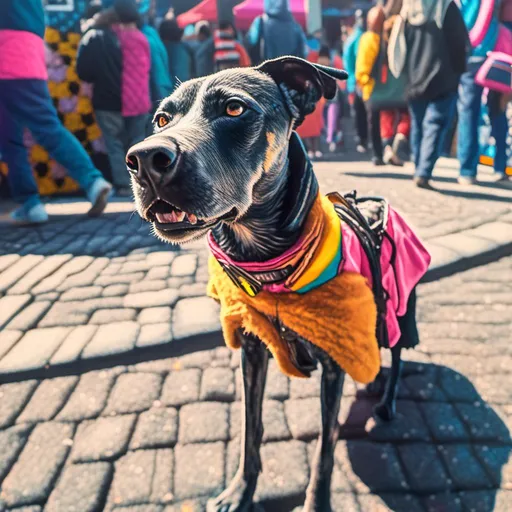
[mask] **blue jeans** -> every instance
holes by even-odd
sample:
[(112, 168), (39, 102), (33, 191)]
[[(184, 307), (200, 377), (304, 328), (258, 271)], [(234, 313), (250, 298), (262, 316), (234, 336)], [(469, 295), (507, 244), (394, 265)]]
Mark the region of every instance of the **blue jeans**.
[(8, 180), (13, 198), (18, 202), (31, 206), (40, 202), (37, 184), (29, 162), (28, 153), (23, 141), (23, 130), (28, 128), (37, 142), (59, 163), (68, 170), (70, 175), (84, 190), (88, 190), (95, 180), (102, 177), (101, 171), (97, 170), (87, 153), (80, 143), (62, 124), (53, 105), (46, 80), (0, 80), (0, 152), (9, 169)]
[(481, 116), (481, 105), (483, 88), (474, 82), (475, 74), (478, 67), (470, 66), (469, 70), (461, 76), (457, 106), (458, 110), (458, 132), (457, 155), (460, 165), (460, 175), (467, 177), (476, 177), (479, 158), (479, 141), (478, 132)]
[(494, 171), (500, 174), (506, 174), (507, 158), (506, 152), (507, 146), (506, 142), (508, 129), (508, 120), (505, 112), (500, 112), (500, 113), (491, 117), (491, 134), (495, 141)]
[(440, 155), (445, 137), (453, 116), (456, 98), (456, 92), (430, 101), (418, 99), (410, 101), (409, 105), (411, 120), (411, 144), (415, 168), (415, 176), (422, 177), (429, 179), (431, 175), (436, 162)]

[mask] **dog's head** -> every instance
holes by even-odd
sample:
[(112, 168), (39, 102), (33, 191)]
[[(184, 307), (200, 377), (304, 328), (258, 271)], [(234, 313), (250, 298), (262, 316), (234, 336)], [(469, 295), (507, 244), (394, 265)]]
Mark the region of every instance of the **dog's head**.
[(308, 63), (304, 60), (292, 57), (285, 57), (266, 62), (255, 68), (232, 69), (181, 84), (171, 96), (162, 101), (154, 117), (154, 134), (130, 149), (127, 155), (127, 164), (131, 175), (136, 204), (139, 214), (154, 225), (155, 231), (160, 238), (175, 243), (182, 243), (200, 237), (219, 222), (235, 222), (243, 217), (257, 198), (258, 183), (274, 179), (285, 162), (290, 134), (314, 108), (320, 98), (334, 98), (336, 91), (336, 79), (346, 79), (346, 72)]

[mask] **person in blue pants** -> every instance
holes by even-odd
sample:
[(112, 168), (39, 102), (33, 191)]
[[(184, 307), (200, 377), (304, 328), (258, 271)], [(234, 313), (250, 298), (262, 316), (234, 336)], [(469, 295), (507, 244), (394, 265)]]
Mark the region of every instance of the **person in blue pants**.
[(40, 198), (37, 185), (28, 157), (28, 153), (23, 141), (24, 130), (29, 129), (37, 142), (47, 150), (51, 157), (58, 161), (81, 186), (91, 203), (89, 216), (96, 216), (102, 213), (108, 201), (112, 187), (103, 177), (79, 142), (60, 122), (48, 89), (44, 45), (44, 12), (41, 0), (1, 0), (0, 8), (0, 152), (8, 167), (8, 180), (13, 198), (22, 205), (10, 214), (14, 223), (34, 224), (45, 223), (49, 218)]
[[(495, 48), (499, 30), (499, 8), (500, 2), (496, 0), (483, 1), (479, 0), (460, 0), (460, 9), (465, 23), (472, 36), (472, 52), (468, 60), (467, 70), (461, 77), (457, 107), (458, 111), (458, 140), (457, 155), (460, 162), (460, 175), (457, 181), (463, 185), (472, 185), (477, 183), (477, 169), (480, 151), (478, 131), (480, 125), (483, 88), (475, 82), (475, 76), (486, 58), (488, 52)], [(506, 144), (500, 142), (506, 139), (508, 127), (503, 112), (495, 109), (490, 109), (489, 113), (494, 137), (496, 141), (496, 153), (494, 165), (496, 176), (496, 181), (504, 181), (508, 180), (503, 163), (506, 159)], [(490, 19), (485, 33), (478, 34), (472, 29), (476, 26), (481, 26), (481, 18)]]

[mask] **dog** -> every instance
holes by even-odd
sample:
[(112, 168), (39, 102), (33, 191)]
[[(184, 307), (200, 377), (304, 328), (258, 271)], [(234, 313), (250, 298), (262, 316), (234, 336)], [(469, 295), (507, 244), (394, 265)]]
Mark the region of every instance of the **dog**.
[[(152, 225), (156, 236), (172, 244), (183, 244), (207, 235), (215, 258), (213, 272), (218, 279), (216, 294), (233, 294), (235, 304), (250, 310), (253, 297), (265, 296), (270, 302), (274, 296), (265, 291), (293, 277), (309, 252), (299, 258), (293, 253), (290, 265), (255, 273), (232, 262), (254, 262), (255, 268), (265, 268), (265, 262), (278, 260), (293, 247), (304, 243), (303, 229), (311, 224), (312, 212), (319, 207), (318, 184), (302, 144), (294, 130), (322, 97), (332, 99), (336, 93), (336, 81), (347, 78), (344, 71), (313, 64), (295, 57), (284, 57), (265, 62), (256, 68), (232, 69), (182, 83), (171, 96), (161, 102), (153, 119), (155, 133), (129, 150), (127, 160), (138, 214)], [(253, 330), (235, 324), (234, 332), (225, 329), (230, 346), (242, 347), (243, 411), (242, 457), (238, 472), (226, 490), (208, 503), (208, 512), (250, 511), (261, 465), (259, 452), (263, 433), (262, 405), (269, 353), (256, 327), (279, 333), (279, 346), (268, 347), (288, 374), (306, 377), (320, 364), (322, 368), (321, 386), (322, 426), (303, 511), (331, 511), (330, 492), (335, 446), (338, 434), (338, 416), (345, 372), (329, 351), (289, 328), (281, 318), (276, 303), (276, 312), (253, 312), (259, 323)], [(387, 422), (394, 418), (396, 391), (401, 368), (400, 350), (415, 343), (403, 339), (417, 337), (415, 314), (415, 293), (412, 285), (404, 312), (397, 319), (403, 334), (392, 350), (392, 367), (382, 399), (374, 412)], [(372, 292), (363, 278), (364, 288), (354, 287), (364, 297), (345, 318), (349, 325), (354, 317), (361, 317), (357, 328), (373, 337), (367, 348), (372, 353), (370, 369), (364, 374), (376, 379), (368, 390), (382, 393), (383, 380), (375, 337), (376, 312), (362, 317), (358, 312), (369, 304), (375, 309)], [(281, 293), (281, 297), (297, 298), (300, 294)], [(330, 251), (331, 243), (325, 243), (322, 250)], [(312, 236), (308, 243), (313, 244), (319, 237)], [(311, 303), (317, 308), (321, 306), (315, 298)]]

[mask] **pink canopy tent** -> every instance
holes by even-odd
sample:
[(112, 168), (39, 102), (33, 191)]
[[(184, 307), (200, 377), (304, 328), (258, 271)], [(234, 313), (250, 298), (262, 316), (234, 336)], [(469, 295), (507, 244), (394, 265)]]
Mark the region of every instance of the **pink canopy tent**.
[(204, 0), (188, 11), (178, 16), (177, 20), (180, 27), (184, 27), (190, 24), (194, 24), (203, 20), (211, 22), (216, 22), (218, 17), (217, 8), (217, 0)]
[[(236, 27), (241, 30), (248, 30), (255, 18), (264, 13), (264, 0), (246, 0), (233, 9)], [(306, 15), (305, 0), (289, 0), (290, 5), (290, 9), (294, 17), (303, 28), (306, 28)]]

